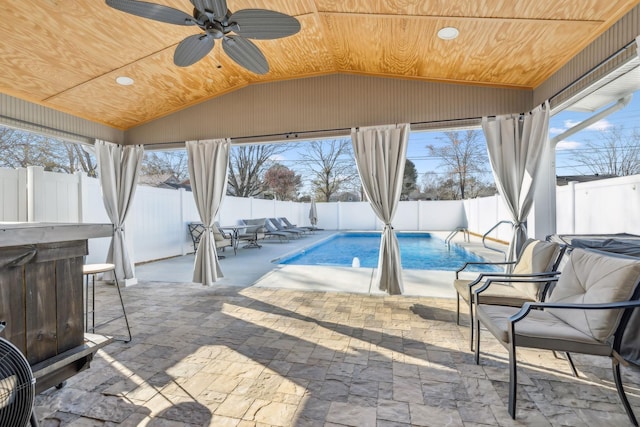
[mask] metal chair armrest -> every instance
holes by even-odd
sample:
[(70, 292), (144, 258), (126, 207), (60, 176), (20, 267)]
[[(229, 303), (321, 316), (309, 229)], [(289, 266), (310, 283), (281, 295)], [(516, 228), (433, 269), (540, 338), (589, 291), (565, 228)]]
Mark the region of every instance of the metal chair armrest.
[(462, 267), (455, 271), (456, 277), (457, 280), (458, 278), (458, 274), (468, 267), (468, 266), (475, 265), (511, 265), (515, 264), (515, 260), (510, 262), (466, 262)]

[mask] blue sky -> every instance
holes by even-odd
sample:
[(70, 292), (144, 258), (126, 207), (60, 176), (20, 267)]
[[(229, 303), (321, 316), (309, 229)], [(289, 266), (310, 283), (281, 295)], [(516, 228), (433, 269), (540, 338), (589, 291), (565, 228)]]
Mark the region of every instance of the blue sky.
[[(600, 131), (607, 130), (612, 126), (623, 125), (626, 131), (630, 132), (634, 126), (640, 127), (640, 90), (634, 96), (630, 104), (623, 109), (618, 111), (580, 132), (575, 134), (564, 141), (559, 142), (556, 151), (556, 163), (557, 175), (576, 175), (589, 172), (577, 164), (572, 158), (576, 151), (585, 148), (584, 144), (588, 140), (597, 141)], [(412, 132), (410, 136), (407, 157), (414, 162), (420, 176), (426, 172), (444, 173), (441, 160), (429, 156), (427, 145), (438, 145), (443, 143), (438, 139), (442, 137), (442, 132)], [(590, 117), (593, 113), (580, 113), (565, 111), (550, 118), (550, 137), (556, 136), (576, 124)], [(301, 165), (299, 151), (305, 149), (305, 142), (290, 145), (292, 149), (278, 156), (277, 160), (286, 166), (301, 172)], [(491, 176), (490, 168), (487, 163), (487, 175)]]

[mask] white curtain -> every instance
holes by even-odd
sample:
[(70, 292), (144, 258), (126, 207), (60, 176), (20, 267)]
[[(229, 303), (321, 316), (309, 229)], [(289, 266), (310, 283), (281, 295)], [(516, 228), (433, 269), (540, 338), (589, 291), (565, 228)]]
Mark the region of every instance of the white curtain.
[(231, 144), (229, 139), (216, 139), (218, 140), (187, 141), (186, 145), (188, 156), (188, 167), (192, 191), (201, 221), (205, 227), (205, 231), (202, 235), (195, 256), (193, 282), (209, 286), (223, 276), (218, 260), (212, 228), (227, 186), (227, 172)]
[(537, 173), (544, 150), (548, 143), (549, 105), (548, 101), (543, 105), (529, 113), (516, 115), (500, 116), (494, 118), (482, 117), (482, 127), (486, 138), (489, 157), (497, 187), (511, 214), (514, 227), (507, 260), (515, 260), (527, 237), (527, 232), (525, 224), (533, 203)]
[(130, 279), (134, 277), (133, 267), (126, 246), (124, 224), (136, 190), (138, 175), (144, 152), (143, 145), (129, 145), (125, 146), (96, 139), (95, 146), (95, 154), (98, 167), (98, 172), (101, 185), (104, 205), (111, 222), (114, 226), (114, 233), (107, 257), (107, 263), (115, 264), (115, 274), (118, 279)]
[(402, 187), (408, 139), (410, 128), (408, 124), (395, 125), (363, 128), (352, 130), (351, 135), (357, 167), (365, 193), (376, 215), (384, 224), (381, 240), (376, 280), (379, 289), (387, 292), (392, 295), (402, 294), (403, 290), (401, 262), (398, 241), (391, 223), (394, 217), (401, 193)]

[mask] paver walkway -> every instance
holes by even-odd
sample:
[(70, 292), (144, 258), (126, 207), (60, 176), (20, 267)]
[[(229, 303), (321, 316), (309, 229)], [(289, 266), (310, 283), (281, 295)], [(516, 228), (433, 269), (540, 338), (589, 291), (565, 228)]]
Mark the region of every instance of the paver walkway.
[[(476, 366), (468, 349), (468, 327), (455, 325), (455, 300), (424, 297), (389, 296), (252, 287), (205, 287), (195, 284), (143, 282), (123, 290), (134, 337), (130, 344), (115, 342), (99, 352), (89, 369), (71, 378), (62, 390), (51, 389), (36, 397), (37, 413), (42, 426), (156, 426), (437, 426), (524, 425), (547, 426), (623, 426), (629, 424), (612, 382), (609, 359), (574, 356), (581, 376), (573, 379), (565, 362), (546, 352), (521, 352), (518, 421), (512, 421), (507, 412), (507, 353), (488, 333), (484, 333), (482, 365)], [(99, 316), (117, 316), (120, 307), (113, 287), (98, 285)], [(640, 409), (640, 374), (622, 368), (633, 406)], [(102, 333), (124, 333), (124, 323), (121, 318), (107, 325)]]

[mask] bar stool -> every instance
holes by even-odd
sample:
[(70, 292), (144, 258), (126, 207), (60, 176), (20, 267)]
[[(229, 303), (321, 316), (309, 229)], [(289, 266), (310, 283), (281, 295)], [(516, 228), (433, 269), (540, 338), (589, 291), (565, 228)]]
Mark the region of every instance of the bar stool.
[[(113, 271), (116, 286), (119, 296), (128, 333), (128, 340), (118, 339), (126, 343), (130, 342), (132, 338), (129, 324), (125, 309), (121, 292), (117, 278), (115, 274), (115, 264), (105, 263), (103, 264), (87, 264), (83, 265), (83, 273), (85, 280), (85, 286), (86, 290), (85, 295), (85, 304), (86, 308), (85, 315), (85, 328), (86, 332), (95, 332), (95, 279), (97, 274)], [(89, 279), (91, 276), (91, 308), (89, 305)], [(91, 329), (89, 326), (89, 315), (91, 312)]]

